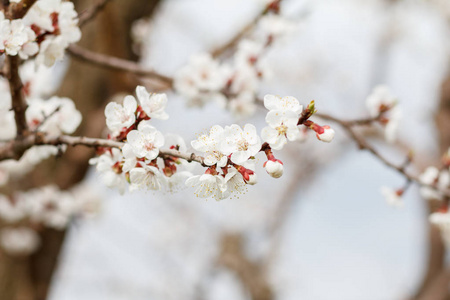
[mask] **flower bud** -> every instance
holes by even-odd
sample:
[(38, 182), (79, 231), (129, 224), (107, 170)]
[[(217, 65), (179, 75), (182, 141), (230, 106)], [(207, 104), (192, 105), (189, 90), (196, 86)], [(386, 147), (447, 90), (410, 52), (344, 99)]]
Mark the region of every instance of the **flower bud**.
[(249, 179), (246, 183), (251, 185), (255, 185), (257, 182), (257, 176), (254, 172), (253, 174), (249, 175)]
[(332, 141), (334, 137), (335, 133), (335, 131), (331, 128), (328, 126), (323, 126), (323, 132), (319, 134), (319, 133), (316, 134), (317, 138), (322, 141), (324, 142), (328, 142), (328, 143)]
[(278, 160), (272, 161), (274, 160), (268, 160), (264, 165), (264, 166), (266, 170), (269, 175), (275, 178), (278, 178), (282, 176), (283, 174), (283, 164)]

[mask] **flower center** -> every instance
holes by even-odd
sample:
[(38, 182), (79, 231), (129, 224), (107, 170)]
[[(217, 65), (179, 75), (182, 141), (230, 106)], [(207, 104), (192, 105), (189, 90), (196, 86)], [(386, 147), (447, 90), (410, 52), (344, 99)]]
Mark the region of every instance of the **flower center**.
[(276, 128), (277, 132), (278, 130), (279, 135), (286, 135), (287, 132), (287, 128), (288, 129), (286, 125), (283, 124), (277, 127)]
[(247, 151), (249, 146), (249, 143), (244, 139), (240, 139), (242, 140), (238, 141), (237, 145), (238, 147), (238, 151)]
[(156, 148), (155, 147), (153, 144), (154, 143), (147, 143), (144, 145), (144, 149), (148, 151), (151, 151)]

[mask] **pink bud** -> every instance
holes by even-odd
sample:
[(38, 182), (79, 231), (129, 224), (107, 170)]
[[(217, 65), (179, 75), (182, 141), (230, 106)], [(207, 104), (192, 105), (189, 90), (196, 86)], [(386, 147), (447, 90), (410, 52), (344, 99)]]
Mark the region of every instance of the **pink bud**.
[(322, 141), (324, 142), (328, 142), (328, 143), (332, 141), (334, 137), (335, 133), (335, 131), (327, 125), (326, 126), (322, 126), (323, 130), (323, 132), (319, 134), (319, 133), (316, 134), (317, 138)]

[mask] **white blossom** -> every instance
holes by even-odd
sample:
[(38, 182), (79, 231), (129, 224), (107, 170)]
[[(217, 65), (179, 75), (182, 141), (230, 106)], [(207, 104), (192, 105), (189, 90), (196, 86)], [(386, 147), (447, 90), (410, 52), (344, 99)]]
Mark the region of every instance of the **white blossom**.
[(159, 119), (164, 120), (168, 119), (169, 116), (167, 114), (164, 110), (167, 104), (167, 98), (166, 94), (159, 94), (155, 93), (153, 94), (149, 94), (146, 89), (142, 86), (137, 86), (136, 90), (136, 94), (139, 100), (141, 106), (144, 112), (151, 118)]
[[(246, 191), (246, 183), (241, 173), (238, 172), (233, 166), (229, 167), (226, 176), (225, 174), (224, 183), (226, 184), (226, 188), (223, 192), (222, 199), (227, 198), (231, 196), (240, 195), (245, 193)], [(252, 178), (252, 179), (256, 181), (256, 177)]]
[(393, 95), (393, 94), (389, 87), (384, 85), (379, 85), (374, 88), (371, 94), (367, 97), (366, 102), (367, 107), (369, 112), (372, 117), (376, 117), (382, 112), (388, 110), (393, 107), (397, 104), (397, 97)]
[(126, 179), (123, 172), (122, 167), (122, 163), (123, 157), (122, 153), (119, 149), (113, 148), (109, 151), (96, 158), (90, 160), (90, 164), (95, 165), (97, 170), (100, 174), (101, 179), (105, 185), (111, 188), (118, 188), (120, 193), (123, 194), (127, 185)]
[(282, 112), (279, 110), (273, 110), (268, 113), (266, 117), (266, 122), (270, 125), (262, 129), (261, 135), (262, 139), (270, 145), (272, 149), (281, 150), (287, 142), (287, 140), (292, 141), (301, 140), (304, 136), (300, 131), (297, 125), (299, 117), (298, 114), (291, 110), (289, 110)]
[[(9, 55), (13, 56), (18, 55), (19, 52), (25, 44), (30, 43), (35, 39), (35, 35), (33, 31), (28, 27), (24, 23), (22, 19), (18, 19), (12, 20), (5, 19), (4, 13), (0, 10), (0, 51), (5, 51)], [(28, 52), (31, 50), (27, 48)], [(35, 54), (35, 52), (31, 54)]]
[(257, 64), (259, 59), (262, 54), (264, 50), (264, 44), (257, 41), (252, 40), (248, 39), (243, 39), (238, 45), (235, 55), (235, 64), (247, 64), (251, 66)]
[(127, 141), (132, 148), (136, 156), (140, 158), (145, 158), (149, 160), (153, 160), (158, 156), (159, 152), (159, 148), (164, 145), (164, 136), (155, 127), (151, 126), (149, 121), (143, 121), (138, 125), (138, 129), (130, 131), (127, 136)]
[(35, 61), (29, 60), (22, 64), (19, 70), (19, 73), (24, 85), (24, 92), (28, 98), (45, 98), (53, 94), (57, 88), (53, 76), (54, 75), (51, 68), (48, 68), (42, 65), (36, 68)]
[(14, 199), (9, 199), (5, 196), (4, 195), (0, 195), (0, 219), (8, 223), (14, 223), (19, 221), (24, 218), (26, 214), (25, 210), (23, 206), (23, 202), (18, 199), (12, 200)]
[(188, 187), (192, 187), (195, 189), (194, 193), (197, 197), (204, 198), (212, 198), (216, 200), (220, 200), (224, 198), (224, 193), (227, 189), (227, 185), (226, 185), (224, 177), (218, 175), (205, 174), (193, 176), (187, 179), (185, 183)]
[(218, 167), (224, 167), (227, 163), (228, 158), (225, 154), (221, 152), (221, 145), (224, 138), (224, 129), (218, 125), (214, 125), (210, 130), (209, 135), (202, 135), (195, 140), (191, 142), (193, 148), (198, 151), (204, 152), (204, 164), (211, 166), (217, 164)]
[(61, 98), (55, 96), (47, 100), (43, 100), (38, 98), (32, 99), (28, 102), (29, 107), (26, 111), (27, 123), (31, 130), (39, 129), (41, 131), (46, 133), (51, 136), (57, 136), (62, 133), (69, 134), (73, 133), (78, 127), (82, 119), (81, 113), (76, 109), (72, 100), (68, 98)]
[(291, 111), (299, 115), (302, 112), (303, 108), (302, 106), (296, 98), (289, 96), (282, 97), (273, 95), (266, 95), (264, 98), (264, 105), (269, 111), (273, 111), (280, 112), (284, 113), (288, 111)]
[(201, 106), (210, 101), (215, 101), (222, 102), (224, 97), (221, 95), (220, 90), (225, 86), (227, 75), (226, 69), (222, 68), (218, 62), (212, 58), (210, 54), (206, 53), (201, 53), (191, 57), (187, 65), (178, 70), (175, 74), (174, 79), (174, 87), (177, 92), (188, 99), (188, 104), (194, 106)]
[(134, 168), (138, 166), (142, 166), (144, 162), (138, 161), (138, 160), (135, 153), (134, 153), (133, 149), (130, 144), (126, 143), (122, 148), (123, 160), (123, 164), (122, 169), (124, 172), (128, 172)]
[(134, 124), (136, 120), (135, 113), (136, 113), (137, 105), (136, 99), (132, 96), (126, 96), (123, 101), (123, 105), (114, 102), (110, 102), (105, 108), (106, 123), (108, 128), (115, 134), (119, 133), (123, 128), (127, 128)]
[(58, 37), (49, 38), (45, 39), (40, 45), (40, 49), (35, 61), (37, 65), (43, 65), (47, 67), (50, 67), (54, 65), (56, 61), (60, 61), (63, 60), (66, 48), (70, 45), (62, 36), (56, 36)]
[(387, 204), (394, 207), (403, 207), (404, 203), (401, 196), (402, 196), (402, 191), (397, 191), (391, 188), (384, 186), (382, 186), (380, 190), (381, 194), (385, 197)]
[(164, 177), (159, 170), (155, 167), (147, 165), (143, 165), (142, 167), (134, 168), (130, 170), (130, 191), (141, 189), (154, 190), (161, 190), (162, 182), (164, 181)]
[(260, 151), (261, 147), (261, 139), (257, 134), (255, 126), (251, 124), (246, 124), (243, 130), (239, 125), (233, 124), (233, 125), (225, 127), (223, 139), (220, 147), (223, 153), (230, 156), (231, 161), (237, 164), (241, 164), (247, 161), (251, 157), (255, 155)]
[(40, 239), (36, 232), (30, 228), (22, 227), (17, 228), (5, 228), (1, 230), (0, 235), (0, 244), (3, 249), (7, 253), (11, 255), (26, 256), (31, 254), (37, 250), (40, 244)]
[(35, 3), (24, 17), (24, 23), (29, 26), (34, 25), (35, 32), (44, 38), (39, 47), (39, 52), (35, 62), (38, 64), (43, 64), (49, 67), (53, 65), (58, 60), (62, 60), (66, 48), (72, 43), (79, 41), (81, 37), (81, 32), (78, 26), (78, 15), (74, 9), (74, 5), (71, 1), (51, 0), (40, 0)]
[(230, 100), (228, 104), (229, 108), (233, 115), (237, 118), (246, 118), (251, 116), (256, 112), (255, 96), (252, 92), (244, 91), (235, 97), (231, 99)]
[(259, 30), (265, 38), (275, 39), (279, 39), (284, 37), (293, 33), (297, 27), (296, 23), (290, 20), (289, 20), (282, 16), (275, 14), (267, 14), (260, 19), (257, 25)]
[(73, 198), (69, 193), (61, 191), (58, 187), (51, 185), (35, 189), (21, 194), (22, 199), (25, 203), (28, 215), (32, 222), (38, 222), (48, 227), (60, 230), (64, 229), (70, 221), (76, 206), (76, 204)]
[[(428, 167), (419, 177), (420, 182), (424, 184), (425, 185), (430, 185), (432, 186), (438, 184), (439, 180), (439, 170), (435, 167)], [(420, 193), (422, 197), (428, 200), (436, 200), (434, 199), (441, 200), (442, 198), (442, 194), (438, 191), (435, 189), (428, 186), (422, 186), (420, 189)]]

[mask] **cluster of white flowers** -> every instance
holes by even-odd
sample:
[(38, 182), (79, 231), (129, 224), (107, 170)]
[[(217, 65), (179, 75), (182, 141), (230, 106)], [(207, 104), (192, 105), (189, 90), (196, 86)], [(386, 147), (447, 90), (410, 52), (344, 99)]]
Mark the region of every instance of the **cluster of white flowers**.
[(187, 171), (176, 171), (188, 164), (175, 157), (166, 157), (158, 159), (159, 149), (164, 146), (171, 149), (186, 151), (185, 143), (181, 137), (170, 135), (165, 136), (151, 124), (151, 119), (158, 119), (165, 120), (169, 118), (165, 110), (168, 97), (164, 94), (151, 94), (142, 86), (137, 86), (136, 91), (137, 99), (130, 95), (124, 98), (123, 104), (112, 102), (105, 107), (106, 124), (111, 133), (108, 138), (118, 141), (126, 141), (121, 150), (113, 148), (109, 149), (100, 149), (101, 155), (90, 160), (90, 163), (95, 165), (105, 185), (119, 189), (122, 194), (128, 185), (131, 191), (140, 189), (155, 190), (160, 190), (164, 187), (171, 190), (191, 174)]
[(38, 45), (35, 41), (37, 36), (30, 26), (25, 25), (23, 19), (11, 20), (5, 19), (4, 13), (0, 10), (0, 52), (13, 56), (19, 55), (21, 58), (25, 59), (37, 53), (39, 49)]
[[(29, 68), (34, 64), (30, 61), (20, 69), (20, 73), (26, 75), (24, 79), (24, 90), (28, 106), (26, 113), (27, 124), (30, 130), (44, 133), (48, 136), (53, 137), (63, 134), (72, 134), (80, 124), (82, 119), (81, 113), (76, 109), (72, 100), (55, 96), (45, 100), (43, 97), (51, 93), (52, 89), (48, 87), (44, 88), (39, 85), (47, 83), (48, 75), (48, 70), (44, 67), (40, 67), (38, 71)], [(36, 164), (52, 155), (55, 155), (65, 147), (58, 148), (54, 146), (36, 146), (27, 150), (19, 160), (6, 160), (0, 162), (0, 186), (6, 184), (10, 176), (16, 177), (28, 173)], [(2, 129), (0, 132), (0, 145), (16, 137), (16, 126), (12, 109), (11, 97), (7, 81), (4, 79), (0, 79), (0, 96), (2, 100), (0, 103), (0, 125)]]
[(78, 26), (78, 18), (72, 2), (61, 0), (38, 0), (30, 9), (25, 16), (21, 19), (10, 20), (6, 19), (4, 13), (0, 11), (0, 51), (12, 56), (18, 55), (24, 59), (37, 54), (35, 62), (47, 66), (52, 66), (58, 60), (62, 60), (66, 48), (72, 43), (79, 41), (81, 37), (81, 32)]
[(174, 86), (177, 92), (185, 97), (190, 105), (201, 106), (208, 102), (214, 101), (227, 108), (237, 117), (241, 118), (253, 115), (256, 109), (255, 101), (259, 87), (264, 79), (270, 76), (270, 70), (264, 56), (268, 47), (283, 36), (293, 31), (295, 24), (276, 14), (269, 13), (261, 17), (256, 27), (254, 37), (243, 39), (238, 43), (236, 51), (231, 61), (220, 62), (207, 53), (198, 54), (191, 57), (188, 64), (177, 71), (174, 77)]
[(373, 92), (366, 98), (366, 103), (370, 116), (374, 118), (378, 118), (378, 121), (384, 126), (385, 130), (385, 137), (388, 142), (395, 142), (398, 128), (401, 117), (401, 111), (398, 105), (398, 101), (389, 88), (388, 86), (381, 85), (374, 88)]
[[(193, 176), (186, 181), (186, 185), (195, 188), (195, 193), (198, 197), (207, 198), (213, 198), (217, 200), (227, 198), (234, 194), (239, 194), (244, 192), (246, 184), (256, 184), (256, 177), (253, 160), (254, 156), (261, 150), (262, 144), (261, 140), (257, 133), (255, 126), (251, 124), (246, 124), (243, 129), (238, 125), (234, 124), (223, 128), (218, 125), (213, 126), (208, 134), (202, 135), (195, 140), (191, 142), (192, 147), (196, 150), (204, 153), (204, 162), (206, 166), (209, 166), (205, 174)], [(223, 172), (219, 175), (218, 167)]]
[(4, 225), (8, 225), (0, 232), (0, 244), (7, 253), (17, 255), (27, 255), (32, 253), (39, 245), (39, 237), (35, 229), (43, 227), (61, 230), (65, 229), (72, 219), (88, 217), (97, 214), (100, 208), (100, 198), (92, 188), (85, 184), (81, 184), (68, 191), (63, 191), (55, 186), (47, 186), (15, 194), (9, 197), (0, 194), (0, 219)]
[[(429, 200), (443, 200), (443, 195), (441, 191), (445, 191), (450, 190), (450, 171), (448, 167), (444, 169), (440, 170), (436, 167), (430, 166), (419, 176), (420, 182), (428, 186), (422, 186), (420, 189), (420, 193), (423, 198)], [(429, 187), (429, 186), (433, 186), (437, 189)]]
[[(151, 118), (166, 120), (168, 117), (164, 110), (167, 102), (166, 94), (149, 94), (143, 86), (137, 86), (136, 91), (138, 102), (134, 96), (126, 96), (122, 104), (111, 102), (105, 107), (106, 124), (110, 131), (109, 138), (124, 143), (123, 148), (101, 148), (98, 157), (91, 159), (91, 164), (95, 165), (104, 183), (109, 187), (118, 188), (122, 194), (129, 185), (129, 190), (160, 190), (166, 187), (169, 191), (185, 179), (185, 186), (194, 187), (196, 196), (219, 200), (244, 193), (247, 184), (254, 185), (257, 181), (255, 171), (255, 156), (260, 152), (265, 152), (268, 159), (263, 166), (272, 177), (279, 178), (283, 173), (283, 163), (274, 157), (272, 149), (280, 150), (288, 140), (300, 140), (307, 128), (315, 130), (320, 141), (331, 142), (335, 132), (327, 126), (320, 126), (307, 119), (315, 112), (313, 101), (304, 112), (298, 100), (292, 97), (279, 97), (268, 94), (265, 98), (265, 105), (270, 110), (266, 119), (270, 126), (262, 130), (263, 142), (258, 134), (255, 125), (247, 124), (242, 128), (236, 124), (224, 127), (217, 125), (213, 126), (207, 134), (201, 135), (190, 143), (193, 149), (203, 154), (202, 165), (207, 168), (203, 175), (192, 175), (188, 169), (191, 155), (187, 154), (184, 141), (179, 137), (172, 135), (164, 135), (152, 126)], [(162, 147), (180, 151), (178, 156), (161, 154)], [(302, 115), (305, 119), (300, 123)]]

